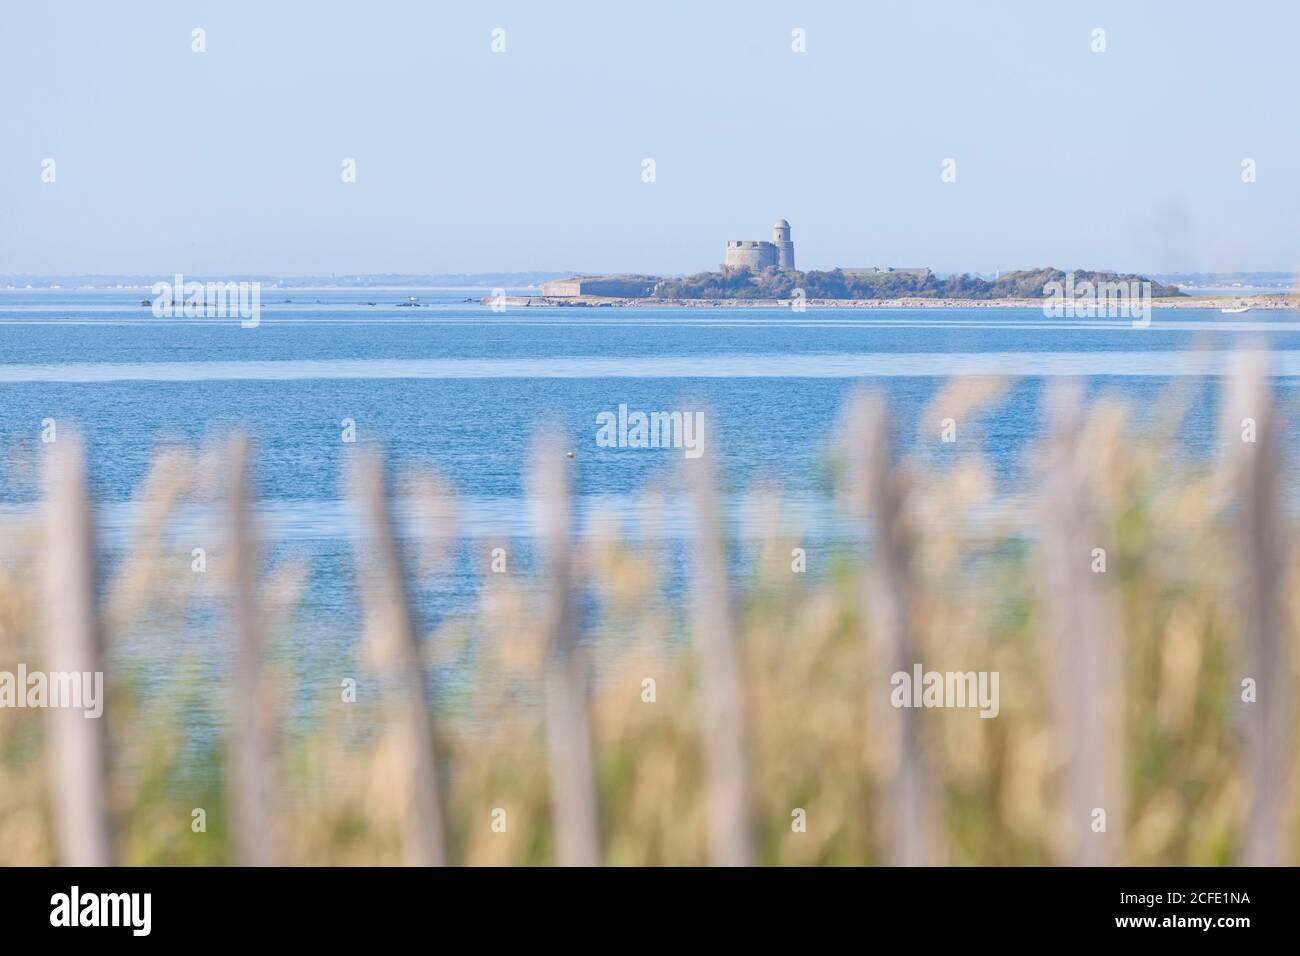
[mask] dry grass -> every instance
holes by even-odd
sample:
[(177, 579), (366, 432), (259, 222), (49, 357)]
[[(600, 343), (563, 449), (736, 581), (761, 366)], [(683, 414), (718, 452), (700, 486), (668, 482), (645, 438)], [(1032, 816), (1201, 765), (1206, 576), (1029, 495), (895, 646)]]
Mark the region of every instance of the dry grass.
[[(1220, 468), (1190, 464), (1175, 444), (1176, 413), (1136, 429), (1125, 406), (1108, 399), (1088, 408), (1082, 440), (1122, 638), (1122, 704), (1110, 746), (1120, 768), (1121, 808), (1108, 825), (1119, 838), (1119, 862), (1134, 865), (1218, 865), (1238, 863), (1252, 796), (1243, 764), (1243, 727), (1253, 713), (1240, 697), (1247, 658), (1237, 588), (1232, 487)], [(977, 452), (943, 453), (932, 440), (943, 417), (969, 421), (1001, 394), (997, 385), (964, 383), (943, 392), (925, 417), (922, 447), (898, 471), (915, 581), (910, 608), (918, 657), (929, 669), (1000, 672), (1000, 714), (992, 720), (958, 709), (911, 712), (935, 796), (929, 835), (940, 863), (1002, 865), (1062, 862), (1079, 821), (1065, 818), (1065, 746), (1057, 710), (1057, 660), (1044, 636), (1048, 609), (1037, 530), (1045, 518), (1022, 501), (995, 497), (991, 467)], [(774, 488), (754, 489), (745, 514), (763, 534), (749, 555), (754, 569), (737, 588), (757, 861), (775, 865), (876, 864), (889, 859), (879, 823), (897, 758), (877, 728), (891, 670), (870, 653), (865, 560), (851, 547), (812, 549)], [(141, 495), (149, 502), (137, 544), (108, 587), (104, 604), (110, 650), (111, 808), (119, 859), (130, 864), (217, 864), (232, 861), (224, 747), (200, 727), (226, 713), (225, 685), (206, 679), (214, 648), (230, 637), (224, 619), (195, 622), (191, 607), (219, 599), (224, 578), (218, 555), (211, 573), (196, 576), (168, 550), (164, 531), (178, 504), (212, 497), (192, 476), (206, 472), (199, 457), (174, 449), (161, 456)], [(611, 864), (696, 864), (708, 861), (706, 773), (697, 666), (683, 603), (668, 593), (662, 553), (625, 539), (612, 519), (586, 538), (573, 571), (601, 611), (581, 646), (592, 676), (591, 714), (603, 860)], [(543, 715), (545, 621), (535, 580), (484, 572), (475, 613), (439, 623), (424, 643), (425, 666), (440, 673), (434, 738), (450, 862), (473, 865), (549, 864), (555, 858)], [(365, 693), (366, 659), (329, 667), (313, 716), (304, 722), (281, 713), (279, 848), (286, 863), (399, 864), (402, 754), (383, 724), (381, 703)], [(0, 711), (0, 864), (55, 863), (40, 712)], [(15, 529), (0, 567), (0, 670), (39, 666), (33, 529)], [(454, 500), (446, 485), (421, 477), (411, 488), (428, 526), (415, 573), (436, 574), (450, 559)], [(277, 647), (291, 643), (301, 567), (268, 571), (263, 597)], [(1286, 862), (1300, 862), (1292, 799), (1286, 829), (1277, 834)], [(287, 702), (293, 696), (289, 667), (273, 655), (271, 668)], [(350, 675), (364, 688), (354, 704), (340, 701), (339, 680)], [(1300, 652), (1292, 628), (1287, 682), (1294, 689)], [(790, 570), (795, 547), (809, 548), (810, 574)], [(193, 809), (206, 810), (207, 832), (192, 832)], [(806, 813), (806, 833), (791, 829), (794, 810)], [(966, 515), (994, 515), (972, 534)], [(1298, 792), (1294, 760), (1286, 773), (1291, 795)]]

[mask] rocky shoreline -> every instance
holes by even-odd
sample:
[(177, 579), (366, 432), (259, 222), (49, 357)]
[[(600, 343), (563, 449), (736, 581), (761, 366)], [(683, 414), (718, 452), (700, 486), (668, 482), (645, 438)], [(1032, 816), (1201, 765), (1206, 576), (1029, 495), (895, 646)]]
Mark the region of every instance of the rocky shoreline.
[[(610, 298), (589, 296), (566, 298), (538, 296), (510, 296), (498, 298), (487, 296), (480, 300), (482, 304), (515, 307), (622, 308), (755, 308), (792, 309), (794, 300), (725, 298), (699, 299)], [(1041, 310), (1046, 299), (966, 299), (905, 297), (894, 299), (807, 299), (805, 305), (810, 309), (916, 309), (1027, 308)], [(1300, 294), (1264, 294), (1260, 295), (1210, 297), (1168, 297), (1151, 299), (1151, 306), (1157, 309), (1219, 309), (1231, 307), (1246, 307), (1252, 310), (1300, 309)]]

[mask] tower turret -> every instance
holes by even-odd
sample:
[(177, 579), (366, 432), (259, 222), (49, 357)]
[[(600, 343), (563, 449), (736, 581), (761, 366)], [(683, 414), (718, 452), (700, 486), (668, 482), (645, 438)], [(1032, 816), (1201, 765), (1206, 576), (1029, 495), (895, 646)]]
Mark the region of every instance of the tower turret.
[(773, 226), (773, 243), (776, 247), (778, 252), (777, 261), (778, 268), (782, 270), (795, 270), (794, 246), (790, 236), (791, 232), (789, 222), (784, 219), (779, 219)]

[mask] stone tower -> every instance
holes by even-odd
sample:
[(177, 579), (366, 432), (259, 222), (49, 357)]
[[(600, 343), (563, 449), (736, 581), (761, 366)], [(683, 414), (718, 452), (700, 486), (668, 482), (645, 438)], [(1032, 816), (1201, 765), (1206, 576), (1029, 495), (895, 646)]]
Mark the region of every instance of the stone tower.
[(790, 236), (790, 224), (782, 218), (773, 225), (773, 241), (759, 240), (727, 240), (723, 266), (731, 268), (747, 268), (755, 272), (774, 267), (783, 270), (795, 269), (794, 248)]
[(777, 267), (782, 270), (795, 270), (795, 264), (794, 247), (790, 237), (790, 226), (787, 220), (781, 218), (773, 225), (773, 243), (776, 247), (778, 252)]

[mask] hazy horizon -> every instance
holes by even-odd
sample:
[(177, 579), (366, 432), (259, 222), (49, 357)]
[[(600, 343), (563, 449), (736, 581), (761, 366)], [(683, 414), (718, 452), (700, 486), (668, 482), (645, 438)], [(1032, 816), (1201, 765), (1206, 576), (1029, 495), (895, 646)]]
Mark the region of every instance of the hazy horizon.
[[(579, 275), (580, 269), (550, 269), (550, 271), (508, 271), (441, 273), (397, 273), (389, 272), (335, 273), (328, 276), (311, 276), (257, 272), (203, 273), (182, 273), (186, 280), (215, 281), (269, 281), (284, 289), (412, 289), (411, 281), (436, 281), (444, 289), (510, 284), (529, 285), (555, 278)], [(0, 273), (0, 287), (22, 290), (22, 286), (12, 285), (18, 281), (54, 282), (58, 280), (96, 289), (111, 289), (115, 285), (133, 289), (172, 279), (175, 273)], [(1152, 272), (1146, 277), (1163, 282), (1174, 281), (1243, 279), (1286, 281), (1288, 286), (1295, 286), (1299, 277), (1295, 272), (1243, 269), (1235, 272)], [(662, 278), (684, 277), (686, 273), (665, 273)], [(1066, 272), (1078, 271), (1079, 267), (1054, 267)], [(32, 290), (60, 286), (30, 286)], [(959, 273), (935, 272), (941, 277)], [(98, 280), (104, 284), (91, 284), (87, 280)], [(380, 281), (393, 281), (393, 285), (382, 285)], [(79, 285), (67, 285), (64, 289), (74, 289)], [(965, 273), (990, 276), (994, 273)], [(304, 282), (295, 286), (291, 282)]]
[[(618, 272), (688, 274), (718, 267), (725, 239), (769, 237), (773, 219), (790, 220), (800, 269), (922, 264), (940, 272), (994, 272), (1050, 266), (1145, 273), (1296, 271), (1300, 190), (1289, 171), (1300, 134), (1289, 122), (1291, 45), (1300, 9), (1270, 10), (1269, 27), (1211, 4), (1091, 4), (1087, 10), (1008, 2), (993, 10), (946, 2), (871, 9), (828, 3), (804, 11), (779, 4), (705, 8), (676, 3), (651, 14), (581, 3), (550, 10), (503, 2), (481, 12), (392, 4), (269, 8), (246, 2), (116, 7), (80, 2), (9, 10), (0, 43), (7, 147), (0, 155), (0, 275), (324, 275)], [(944, 160), (956, 160), (956, 182), (940, 181)], [(792, 50), (794, 29), (805, 30), (806, 53)], [(356, 182), (341, 181), (346, 159), (356, 162)], [(192, 52), (195, 28), (204, 29), (205, 53)], [(643, 160), (654, 159), (655, 181), (643, 182)], [(497, 28), (504, 29), (505, 52), (491, 51)], [(1243, 161), (1254, 162), (1255, 182), (1242, 181)], [(1105, 52), (1093, 52), (1097, 28), (1105, 30)], [(55, 182), (41, 180), (48, 159), (55, 160)]]

